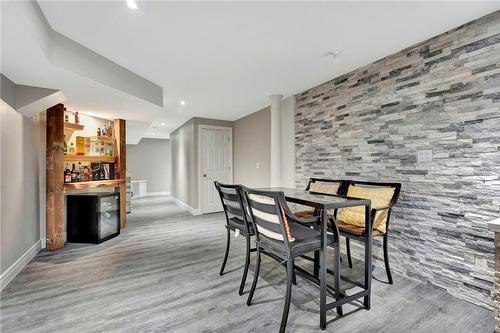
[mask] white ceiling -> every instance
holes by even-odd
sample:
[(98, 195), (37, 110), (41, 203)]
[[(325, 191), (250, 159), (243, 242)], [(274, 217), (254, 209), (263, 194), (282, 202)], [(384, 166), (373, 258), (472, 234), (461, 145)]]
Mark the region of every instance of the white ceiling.
[[(114, 117), (119, 116), (151, 125), (143, 135), (148, 125), (137, 126), (135, 136), (168, 137), (168, 133), (193, 116), (231, 120), (235, 120), (268, 105), (268, 95), (278, 93), (288, 96), (299, 92), (496, 10), (500, 9), (499, 2), (346, 2), (182, 2), (138, 1), (138, 11), (129, 10), (124, 1), (38, 1), (50, 25), (53, 29), (148, 80), (164, 87), (164, 108), (159, 107), (50, 65), (37, 54), (36, 42), (26, 37), (18, 38), (23, 29), (16, 19), (2, 13), (2, 21), (6, 18), (9, 38), (2, 37), (2, 72), (16, 83), (42, 86), (62, 90), (67, 98), (66, 104), (74, 109)], [(341, 49), (340, 62), (333, 61), (324, 54), (333, 49)], [(179, 104), (181, 100), (187, 101), (184, 107)]]

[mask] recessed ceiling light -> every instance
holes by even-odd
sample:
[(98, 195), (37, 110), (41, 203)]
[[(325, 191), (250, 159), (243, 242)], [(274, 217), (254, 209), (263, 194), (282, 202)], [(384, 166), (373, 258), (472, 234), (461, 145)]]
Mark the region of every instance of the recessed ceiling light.
[(138, 8), (136, 2), (133, 0), (128, 0), (126, 1), (128, 8), (129, 8), (133, 10), (139, 9)]
[(186, 103), (184, 100), (181, 100), (180, 103), (180, 105), (184, 106)]
[(163, 126), (165, 126), (165, 123), (163, 122), (160, 124)]

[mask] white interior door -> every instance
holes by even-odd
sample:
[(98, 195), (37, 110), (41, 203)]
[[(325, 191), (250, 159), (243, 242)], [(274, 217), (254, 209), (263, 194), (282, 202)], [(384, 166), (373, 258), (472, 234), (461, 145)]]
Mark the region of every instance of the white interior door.
[(201, 146), (200, 167), (201, 175), (201, 203), (202, 213), (208, 213), (222, 211), (222, 207), (219, 196), (214, 185), (214, 181), (218, 181), (222, 183), (232, 183), (233, 179), (232, 174), (232, 132), (230, 128), (214, 127), (200, 127), (200, 140)]

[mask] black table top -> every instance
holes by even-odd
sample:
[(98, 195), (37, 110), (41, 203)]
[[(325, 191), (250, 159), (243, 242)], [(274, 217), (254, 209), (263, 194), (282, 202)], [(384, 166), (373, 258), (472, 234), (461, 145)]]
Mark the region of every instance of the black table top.
[(260, 188), (257, 190), (274, 191), (283, 192), (287, 201), (325, 210), (341, 208), (346, 207), (370, 205), (371, 201), (367, 199), (356, 198), (333, 195), (316, 194), (300, 189), (277, 187), (269, 187), (267, 188)]

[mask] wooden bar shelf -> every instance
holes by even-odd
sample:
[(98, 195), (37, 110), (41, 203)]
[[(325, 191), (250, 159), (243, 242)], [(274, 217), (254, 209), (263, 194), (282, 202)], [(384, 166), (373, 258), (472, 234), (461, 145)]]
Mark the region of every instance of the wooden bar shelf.
[(83, 125), (66, 122), (64, 122), (64, 134), (67, 140), (70, 138), (74, 131), (83, 130), (84, 128), (84, 126)]
[(93, 139), (97, 139), (95, 140), (100, 141), (114, 143), (115, 139), (113, 136), (92, 136), (89, 138)]
[(90, 188), (105, 187), (115, 187), (125, 183), (125, 179), (117, 179), (113, 180), (109, 180), (93, 181), (84, 182), (66, 183), (64, 184), (64, 188), (67, 190), (88, 189)]
[[(65, 192), (83, 189), (91, 189), (103, 187), (107, 187), (120, 192), (120, 228), (126, 227), (126, 186), (125, 182), (126, 172), (126, 121), (122, 119), (106, 120), (88, 116), (90, 122), (85, 122), (86, 125), (66, 122), (64, 116), (66, 109), (61, 103), (47, 109), (46, 136), (46, 205), (45, 209), (46, 223), (46, 243), (49, 251), (54, 251), (62, 249), (65, 243), (65, 226), (64, 222), (65, 206)], [(65, 163), (83, 162), (90, 163), (94, 162), (109, 163), (115, 163), (115, 176), (121, 179), (87, 181), (89, 182), (64, 183)], [(113, 145), (112, 156), (93, 156), (72, 154), (64, 155), (64, 148), (75, 141), (72, 137), (76, 134), (81, 135), (85, 140), (85, 149), (89, 148), (86, 138), (90, 138), (90, 145), (104, 143), (103, 147), (109, 152)], [(107, 121), (112, 130), (112, 136), (89, 136), (89, 134), (98, 134), (97, 122)]]
[(64, 161), (67, 162), (104, 162), (111, 163), (115, 162), (116, 157), (114, 156), (97, 156), (77, 155), (65, 155), (64, 157)]

